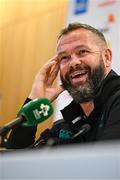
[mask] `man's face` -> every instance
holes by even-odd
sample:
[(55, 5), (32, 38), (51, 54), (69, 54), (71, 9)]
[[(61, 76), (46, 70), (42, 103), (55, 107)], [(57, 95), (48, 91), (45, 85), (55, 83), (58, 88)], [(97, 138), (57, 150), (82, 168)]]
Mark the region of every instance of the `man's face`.
[(105, 66), (99, 46), (97, 45), (94, 37), (92, 33), (89, 31), (83, 29), (79, 29), (69, 33), (69, 34), (63, 36), (59, 39), (57, 48), (58, 58), (60, 62), (60, 74), (61, 80), (65, 89), (68, 90), (68, 91), (75, 101), (79, 103), (87, 102), (94, 99), (95, 93), (96, 88), (99, 86), (100, 82), (104, 79), (105, 75)]

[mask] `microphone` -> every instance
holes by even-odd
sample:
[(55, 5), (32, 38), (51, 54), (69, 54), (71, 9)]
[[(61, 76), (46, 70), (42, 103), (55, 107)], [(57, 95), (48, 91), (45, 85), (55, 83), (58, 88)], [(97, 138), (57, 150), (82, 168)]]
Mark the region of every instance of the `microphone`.
[[(63, 139), (49, 138), (47, 142), (47, 145), (53, 146), (54, 145), (59, 145), (63, 144), (63, 145), (67, 144), (71, 144), (76, 143), (83, 142), (83, 137), (82, 136), (89, 132), (91, 130), (91, 126), (88, 124), (84, 124), (77, 133), (76, 133), (72, 136), (68, 138)], [(81, 142), (80, 140), (81, 138)], [(72, 131), (71, 132), (72, 134)]]
[(53, 108), (50, 101), (48, 99), (44, 98), (37, 98), (39, 99), (35, 99), (29, 102), (23, 106), (20, 110), (17, 115), (17, 118), (12, 121), (9, 123), (0, 128), (0, 134), (4, 133), (8, 131), (20, 123), (22, 123), (23, 126), (27, 127), (31, 126), (35, 126), (40, 123), (44, 121), (50, 117), (53, 113)]
[(59, 137), (54, 137), (54, 135), (50, 129), (46, 129), (43, 133), (42, 132), (40, 137), (32, 146), (32, 147), (37, 148), (41, 147), (41, 145), (49, 145), (47, 146), (62, 145), (76, 143), (83, 142), (83, 135), (84, 135), (91, 130), (91, 126), (88, 124), (84, 124), (76, 134), (75, 131), (76, 133), (76, 128), (75, 130), (72, 125), (72, 128), (69, 127), (71, 126), (67, 124), (63, 124), (65, 125), (62, 125), (62, 127), (59, 131)]
[(30, 147), (35, 148), (37, 148), (42, 145), (45, 145), (48, 140), (51, 136), (51, 133), (50, 128), (49, 130), (48, 128), (44, 130), (41, 134), (37, 141), (36, 141), (31, 145), (30, 146)]
[(37, 139), (38, 140), (34, 142), (30, 147), (34, 147), (34, 148), (38, 147), (37, 148), (41, 146), (42, 145), (47, 145), (51, 146), (49, 145), (54, 145), (54, 142), (59, 141), (62, 139), (68, 139), (72, 136), (73, 136), (74, 133), (70, 129), (70, 125), (65, 123), (63, 120), (57, 120), (60, 122), (58, 122), (60, 126), (60, 128), (58, 131), (56, 128), (56, 132), (57, 130), (59, 135), (58, 137), (55, 137), (54, 132), (50, 129), (48, 129), (48, 128), (43, 131), (40, 135), (41, 136)]
[(87, 132), (91, 130), (91, 126), (88, 124), (84, 124), (78, 132), (72, 136), (72, 140), (73, 139), (77, 137), (82, 134), (82, 135), (87, 133)]

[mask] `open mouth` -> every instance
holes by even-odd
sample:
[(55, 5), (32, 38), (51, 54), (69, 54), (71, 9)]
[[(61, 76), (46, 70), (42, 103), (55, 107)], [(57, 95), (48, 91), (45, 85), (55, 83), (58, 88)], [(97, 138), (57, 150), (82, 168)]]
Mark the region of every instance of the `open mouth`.
[(70, 75), (71, 80), (72, 79), (81, 78), (81, 77), (86, 75), (87, 73), (87, 71), (82, 71), (80, 72), (76, 71)]
[(70, 77), (71, 83), (75, 85), (76, 84), (80, 84), (78, 85), (82, 84), (81, 85), (86, 82), (88, 75), (88, 71), (86, 70), (87, 71), (83, 70), (85, 71), (75, 71), (72, 73), (71, 73), (69, 77)]

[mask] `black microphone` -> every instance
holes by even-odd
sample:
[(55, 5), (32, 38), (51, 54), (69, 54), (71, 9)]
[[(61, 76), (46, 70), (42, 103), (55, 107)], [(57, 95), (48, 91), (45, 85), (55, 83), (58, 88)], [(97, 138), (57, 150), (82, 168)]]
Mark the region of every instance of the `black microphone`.
[(42, 145), (42, 146), (46, 144), (46, 143), (50, 137), (51, 136), (51, 132), (50, 129), (46, 128), (48, 129), (46, 129), (42, 132), (40, 136), (37, 140), (38, 141), (36, 141), (29, 147), (36, 148), (37, 148)]
[(81, 129), (75, 134), (72, 136), (72, 140), (73, 139), (77, 137), (82, 134), (82, 135), (85, 134), (91, 130), (91, 126), (89, 124), (86, 124), (82, 125)]
[(80, 136), (84, 135), (91, 130), (91, 126), (89, 124), (85, 124), (82, 126), (81, 126), (80, 130), (76, 132), (76, 128), (73, 127), (75, 126), (68, 124), (64, 123), (63, 125), (61, 122), (61, 129), (59, 131), (59, 139), (58, 137), (54, 137), (54, 133), (49, 129), (44, 130), (41, 134), (37, 141), (33, 143), (30, 147), (34, 148), (38, 148), (44, 145), (50, 146), (59, 145), (65, 144), (78, 143), (79, 140), (77, 139), (81, 138), (82, 140), (82, 137)]
[[(49, 138), (47, 142), (47, 145), (53, 146), (54, 145), (69, 144), (77, 143), (82, 142), (83, 142), (83, 137), (82, 136), (87, 134), (91, 129), (91, 126), (89, 124), (86, 124), (82, 125), (79, 131), (70, 137), (68, 138), (63, 139), (65, 138), (61, 139), (55, 138)], [(75, 131), (68, 131), (72, 133)], [(80, 140), (81, 138), (81, 142)], [(73, 127), (72, 128), (73, 130)]]

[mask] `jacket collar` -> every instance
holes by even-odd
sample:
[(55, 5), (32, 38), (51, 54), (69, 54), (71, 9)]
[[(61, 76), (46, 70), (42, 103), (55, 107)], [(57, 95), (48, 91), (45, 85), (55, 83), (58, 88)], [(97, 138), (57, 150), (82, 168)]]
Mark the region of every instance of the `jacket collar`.
[(113, 95), (116, 91), (120, 89), (120, 76), (112, 70), (111, 70), (104, 80), (103, 80), (101, 84), (98, 88), (96, 92), (95, 99), (94, 98), (94, 103), (95, 107), (101, 106), (105, 104), (111, 95)]

